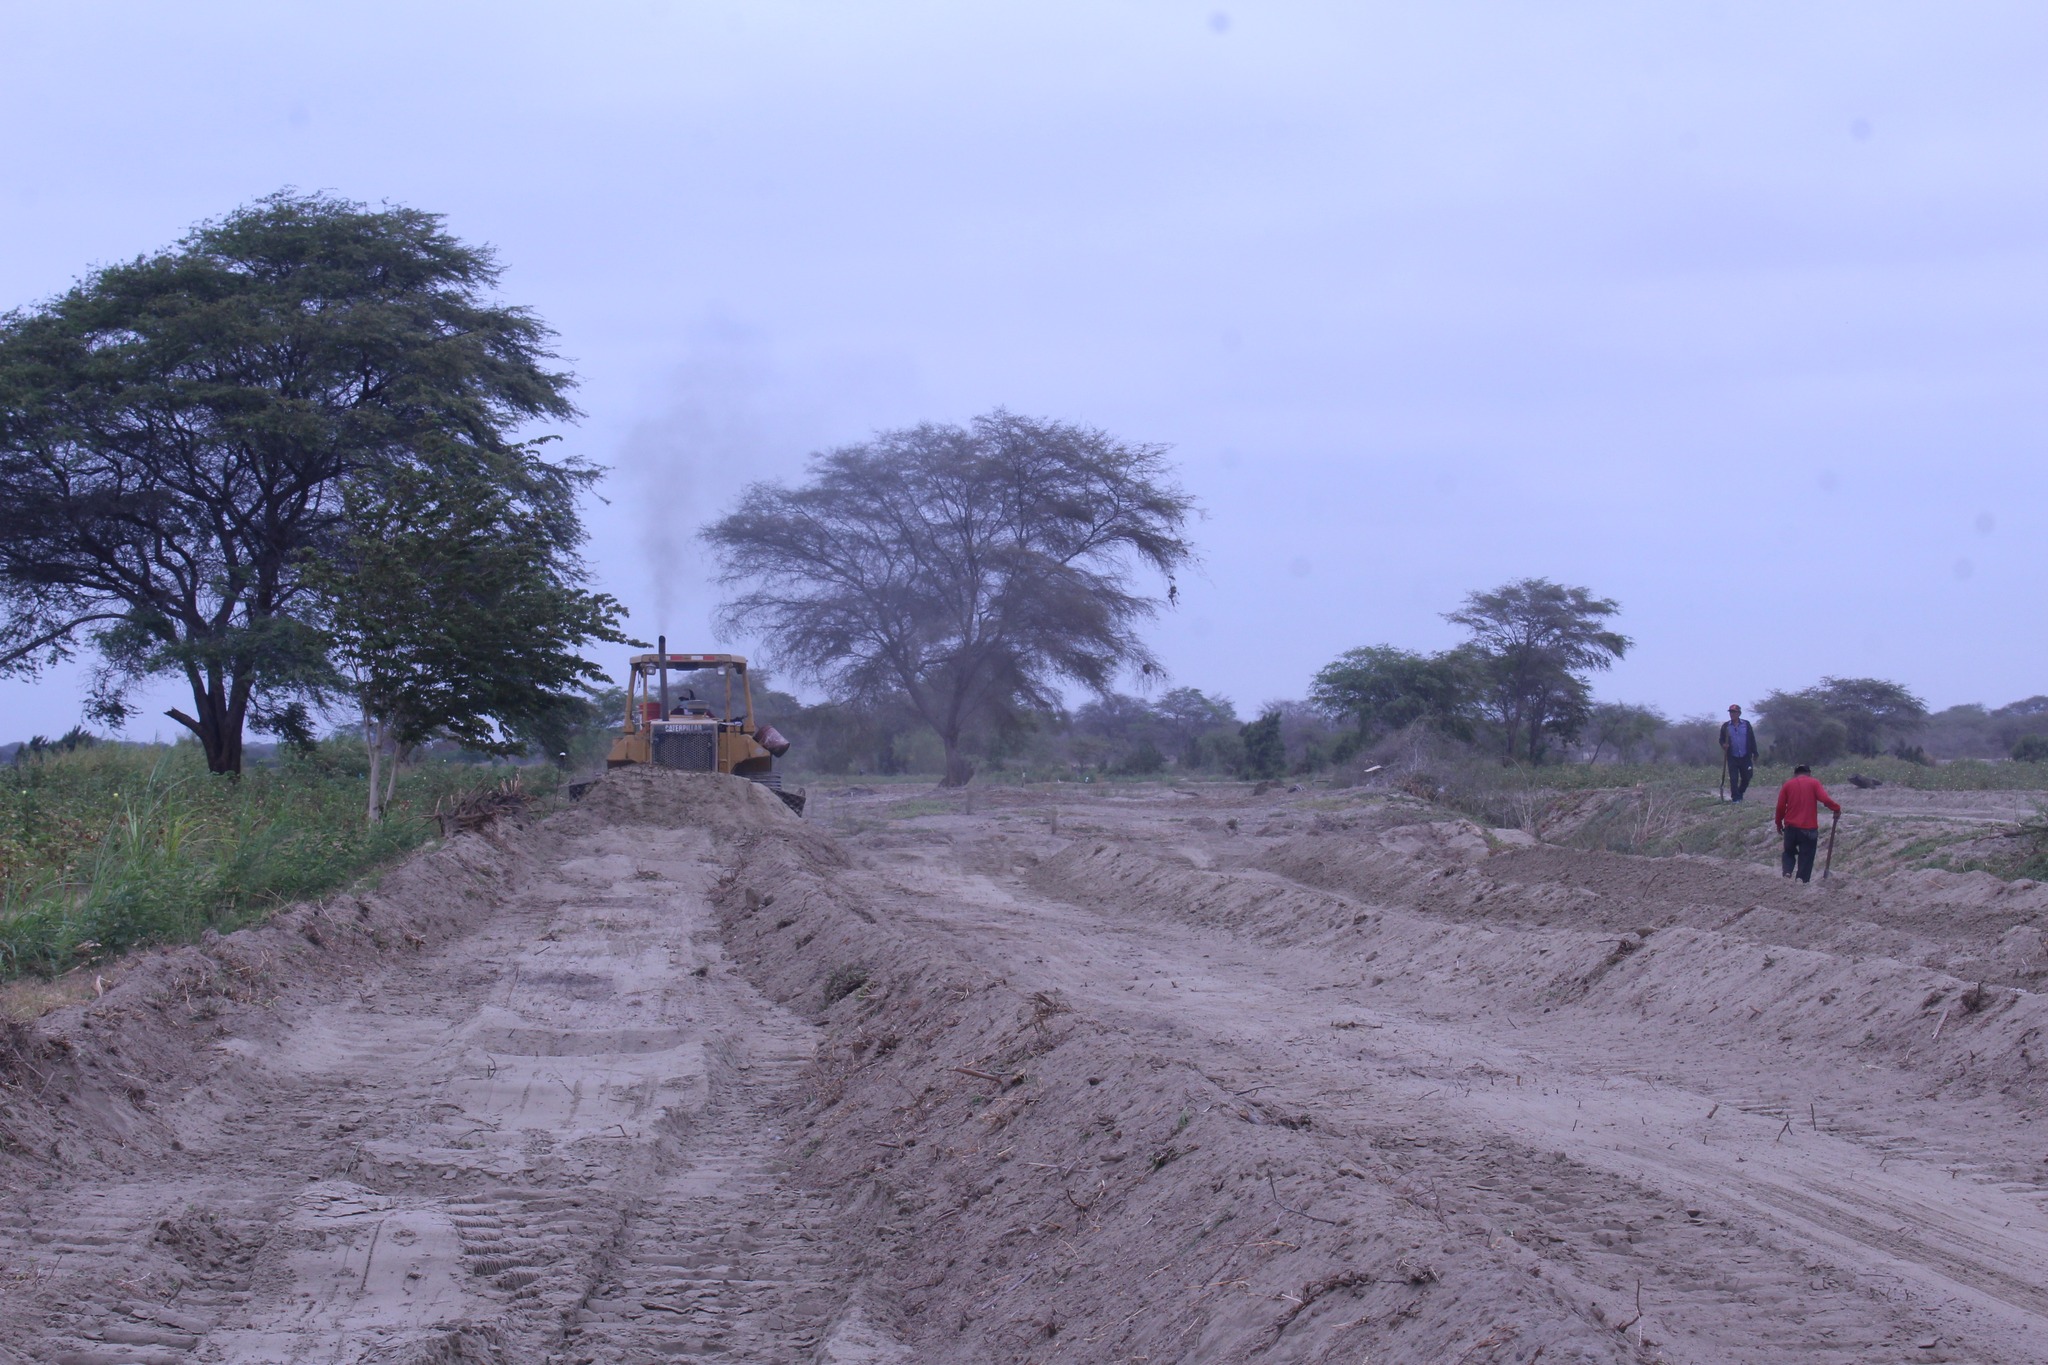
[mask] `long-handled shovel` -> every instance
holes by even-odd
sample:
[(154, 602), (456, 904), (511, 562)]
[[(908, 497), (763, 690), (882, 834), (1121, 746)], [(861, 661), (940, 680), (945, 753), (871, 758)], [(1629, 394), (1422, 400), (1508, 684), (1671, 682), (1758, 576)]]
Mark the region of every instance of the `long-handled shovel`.
[(1831, 866), (1832, 853), (1835, 842), (1836, 829), (1839, 823), (1840, 813), (1836, 811), (1831, 818), (1830, 833), (1822, 875), (1823, 881), (1827, 880)]
[(1729, 778), (1730, 762), (1730, 755), (1724, 749), (1724, 760), (1721, 778), (1721, 784), (1717, 792), (1718, 799), (1726, 801), (1727, 797), (1726, 792)]

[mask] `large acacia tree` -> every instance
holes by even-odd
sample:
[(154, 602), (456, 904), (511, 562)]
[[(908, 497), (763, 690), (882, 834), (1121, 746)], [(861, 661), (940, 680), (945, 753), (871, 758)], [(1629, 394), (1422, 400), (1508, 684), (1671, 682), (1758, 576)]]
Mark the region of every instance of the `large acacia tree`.
[(1625, 654), (1633, 641), (1605, 625), (1620, 609), (1615, 601), (1595, 597), (1585, 588), (1561, 585), (1542, 578), (1528, 578), (1489, 591), (1469, 593), (1463, 606), (1444, 618), (1470, 631), (1470, 645), (1484, 672), (1479, 702), (1500, 728), (1509, 758), (1520, 752), (1532, 763), (1541, 762), (1548, 738), (1574, 739), (1589, 717), (1592, 705), (1587, 673), (1608, 668)]
[(197, 737), (214, 772), (239, 771), (245, 724), (288, 733), (304, 726), (304, 703), (334, 681), (306, 568), (345, 539), (349, 482), (405, 470), (458, 479), (487, 475), (528, 419), (573, 417), (567, 374), (550, 367), (549, 332), (530, 312), (489, 298), (499, 273), (492, 253), (448, 235), (437, 216), (405, 208), (373, 209), (327, 196), (279, 194), (200, 227), (171, 249), (95, 271), (59, 298), (0, 319), (0, 670), (33, 671), (91, 640), (104, 659), (96, 714), (115, 721), (129, 713), (122, 686), (168, 672), (189, 684), (192, 705), (168, 713)]
[(723, 612), (728, 627), (764, 638), (781, 664), (849, 700), (903, 696), (943, 743), (948, 786), (972, 779), (971, 748), (1026, 710), (1053, 706), (1062, 680), (1105, 694), (1120, 671), (1157, 672), (1157, 662), (1136, 632), (1159, 604), (1140, 590), (1139, 573), (1173, 574), (1193, 553), (1182, 532), (1194, 503), (1172, 480), (1162, 447), (1124, 443), (1098, 430), (997, 411), (961, 426), (926, 424), (818, 455), (800, 487), (758, 483), (745, 491), (734, 510), (701, 533), (723, 562), (722, 583), (739, 590)]

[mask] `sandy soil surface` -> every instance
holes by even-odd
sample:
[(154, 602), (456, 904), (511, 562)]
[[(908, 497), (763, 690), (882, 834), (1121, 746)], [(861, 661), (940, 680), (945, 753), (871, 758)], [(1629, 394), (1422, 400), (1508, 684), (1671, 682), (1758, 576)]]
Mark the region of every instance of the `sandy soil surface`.
[(2041, 1122), (2045, 887), (1930, 871), (1795, 886), (1759, 865), (1576, 852), (1477, 827), (1399, 796), (1138, 788), (1095, 793), (824, 791), (803, 823), (747, 784), (639, 771), (607, 779), (571, 812), (456, 839), (363, 892), (132, 966), (106, 995), (0, 1039), (0, 1361), (743, 1361), (2042, 1361), (2048, 1354), (2048, 1134)]

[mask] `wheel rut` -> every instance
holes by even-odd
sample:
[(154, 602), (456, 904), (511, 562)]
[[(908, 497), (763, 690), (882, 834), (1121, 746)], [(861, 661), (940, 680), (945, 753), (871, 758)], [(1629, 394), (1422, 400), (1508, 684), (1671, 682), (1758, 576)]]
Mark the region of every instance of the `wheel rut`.
[(178, 1145), (124, 1180), (77, 1183), (13, 1202), (0, 1225), (0, 1258), (33, 1264), (34, 1324), (9, 1344), (27, 1359), (91, 1365), (197, 1362), (348, 1365), (419, 1360), (586, 1361), (859, 1359), (832, 1352), (850, 1297), (828, 1205), (784, 1179), (777, 1113), (812, 1052), (814, 1028), (767, 1000), (726, 964), (705, 904), (717, 852), (702, 830), (610, 827), (555, 842), (540, 879), (469, 934), (303, 1008), (280, 1002), (250, 1026), (217, 1039), (204, 1079), (164, 1114)]
[[(1180, 881), (1164, 858), (1137, 894), (1062, 896), (1071, 875), (988, 873), (982, 849), (938, 846), (880, 872), (869, 899), (905, 903), (923, 924), (1023, 991), (1046, 991), (1109, 1019), (1141, 1045), (1187, 1061), (1273, 1120), (1301, 1128), (1327, 1168), (1390, 1186), (1456, 1236), (1521, 1254), (1610, 1324), (1642, 1320), (1674, 1357), (1763, 1362), (1945, 1359), (1958, 1341), (1970, 1341), (1987, 1361), (2032, 1359), (2026, 1343), (2048, 1324), (2048, 1300), (2037, 1287), (2048, 1249), (2034, 1191), (1955, 1181), (1960, 1164), (1911, 1161), (1890, 1166), (1830, 1114), (1751, 1114), (1738, 1109), (1720, 1076), (1652, 1034), (1631, 1051), (1626, 1027), (1606, 1041), (1584, 1022), (1493, 1019), (1494, 999), (1473, 998), (1453, 971), (1394, 982), (1398, 965), (1202, 922), (1200, 897), (1236, 894), (1252, 907), (1289, 893), (1286, 881), (1259, 870)], [(1419, 915), (1412, 935), (1434, 941), (1445, 930)], [(1878, 1100), (1846, 1089), (1872, 1106), (1859, 1117), (1885, 1123)], [(1409, 912), (1356, 904), (1359, 916)], [(1689, 1356), (1691, 1342), (1712, 1343), (1709, 1356)]]
[(811, 1029), (784, 1017), (736, 1044), (704, 1113), (630, 1211), (606, 1268), (575, 1318), (559, 1358), (584, 1365), (677, 1359), (796, 1360), (815, 1356), (843, 1300), (830, 1208), (821, 1197), (795, 1188), (786, 1181), (778, 1156), (784, 1136), (771, 1117), (811, 1056)]

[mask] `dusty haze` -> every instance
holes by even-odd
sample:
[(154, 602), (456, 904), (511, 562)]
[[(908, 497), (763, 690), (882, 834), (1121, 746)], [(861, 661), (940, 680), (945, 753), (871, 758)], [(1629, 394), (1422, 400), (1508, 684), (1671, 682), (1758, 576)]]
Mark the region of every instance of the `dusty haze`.
[[(6, 7), (0, 112), (18, 133), (0, 151), (0, 305), (43, 299), (88, 267), (166, 245), (193, 222), (287, 185), (442, 211), (454, 232), (503, 251), (506, 293), (558, 327), (588, 415), (571, 446), (618, 471), (590, 517), (599, 580), (633, 607), (638, 632), (708, 640), (712, 593), (688, 532), (750, 478), (795, 476), (808, 451), (913, 420), (960, 420), (998, 404), (1172, 444), (1211, 515), (1198, 531), (1208, 561), (1156, 638), (1177, 679), (1251, 704), (1304, 691), (1311, 671), (1354, 644), (1448, 644), (1442, 613), (1467, 590), (1538, 573), (1618, 597), (1639, 648), (1600, 691), (1688, 714), (1835, 673), (1897, 678), (1938, 706), (2041, 692), (2044, 363), (2048, 357), (2047, 18), (2034, 6), (1727, 6), (1685, 15), (1582, 6), (1283, 4), (797, 5), (793, 3), (294, 7), (262, 5)], [(0, 684), (0, 738), (63, 730), (79, 718), (66, 673), (53, 685)]]

